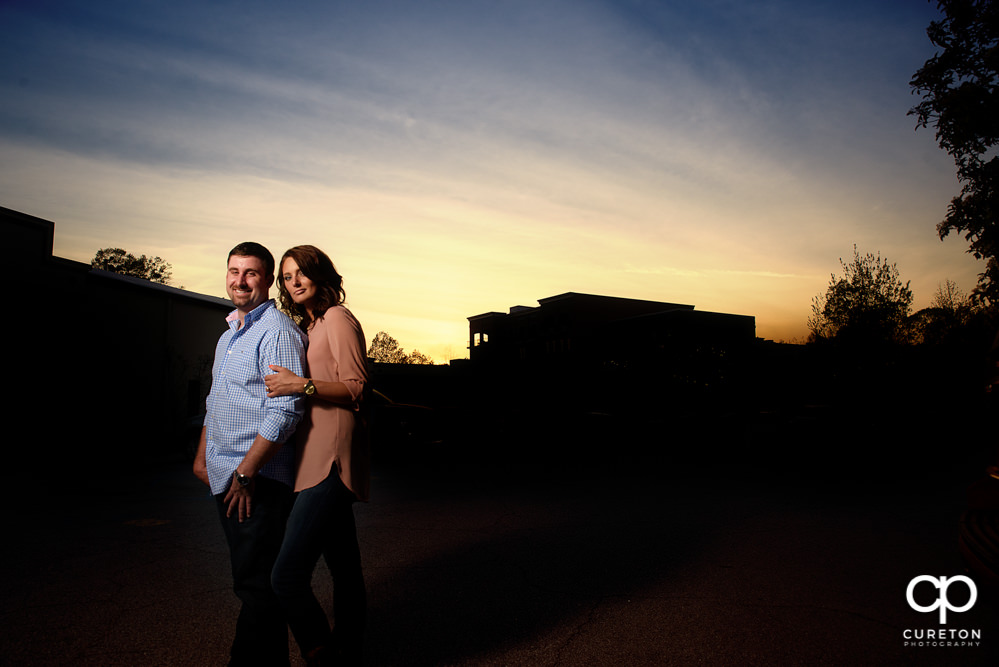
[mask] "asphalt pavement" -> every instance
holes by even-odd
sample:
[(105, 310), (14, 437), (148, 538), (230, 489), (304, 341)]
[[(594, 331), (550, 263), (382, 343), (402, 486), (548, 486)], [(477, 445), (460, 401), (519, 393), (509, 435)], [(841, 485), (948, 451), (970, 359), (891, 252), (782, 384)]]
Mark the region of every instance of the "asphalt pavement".
[[(929, 464), (917, 472), (884, 470), (855, 477), (801, 465), (748, 465), (706, 455), (683, 461), (666, 455), (633, 459), (611, 445), (579, 457), (537, 457), (510, 447), (468, 458), (438, 451), (376, 465), (371, 502), (356, 508), (370, 606), (365, 658), (370, 666), (489, 665), (566, 667), (580, 665), (999, 665), (999, 615), (983, 593), (967, 612), (951, 611), (943, 625), (934, 612), (919, 612), (906, 601), (907, 584), (917, 575), (956, 576), (964, 571), (955, 540), (965, 487), (978, 472), (971, 464)], [(181, 460), (149, 464), (128, 483), (91, 481), (70, 487), (30, 489), (5, 498), (0, 657), (1, 665), (224, 665), (238, 604), (231, 592), (226, 547), (211, 500)], [(314, 580), (327, 609), (333, 593), (322, 563)], [(916, 601), (928, 607), (941, 597), (923, 583)], [(960, 585), (949, 590), (950, 607), (962, 606)], [(927, 640), (927, 629), (946, 634), (944, 640)]]

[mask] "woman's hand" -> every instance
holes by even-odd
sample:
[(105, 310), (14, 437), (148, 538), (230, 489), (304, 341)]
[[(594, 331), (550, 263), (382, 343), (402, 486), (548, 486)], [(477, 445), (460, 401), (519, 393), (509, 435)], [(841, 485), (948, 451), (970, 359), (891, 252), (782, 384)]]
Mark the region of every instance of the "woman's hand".
[(265, 385), (268, 391), (267, 397), (271, 398), (279, 396), (290, 395), (304, 392), (304, 388), (306, 383), (306, 379), (299, 376), (288, 369), (278, 365), (269, 365), (270, 369), (275, 371), (275, 374), (264, 376)]

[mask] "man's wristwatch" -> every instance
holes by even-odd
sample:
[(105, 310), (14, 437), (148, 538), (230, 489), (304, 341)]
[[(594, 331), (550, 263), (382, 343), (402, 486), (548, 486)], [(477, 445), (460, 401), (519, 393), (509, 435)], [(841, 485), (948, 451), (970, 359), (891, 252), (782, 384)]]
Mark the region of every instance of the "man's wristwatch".
[(312, 379), (308, 379), (304, 387), (304, 394), (307, 396), (311, 396), (315, 394), (316, 388), (314, 384)]
[(234, 480), (238, 483), (240, 487), (245, 488), (249, 486), (252, 480), (251, 476), (244, 475), (236, 471), (234, 474)]

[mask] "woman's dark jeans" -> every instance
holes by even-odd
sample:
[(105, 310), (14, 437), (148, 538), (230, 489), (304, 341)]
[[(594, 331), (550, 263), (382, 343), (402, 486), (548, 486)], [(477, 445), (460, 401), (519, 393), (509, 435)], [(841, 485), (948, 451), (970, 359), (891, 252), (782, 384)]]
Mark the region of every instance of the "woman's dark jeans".
[[(288, 520), (283, 543), (272, 573), (272, 583), (303, 656), (323, 646), (341, 655), (348, 664), (359, 661), (366, 613), (366, 594), (362, 571), (353, 510), (354, 495), (343, 485), (334, 467), (330, 475), (318, 485), (298, 493)], [(334, 628), (331, 641), (330, 624), (311, 587), (312, 576), (320, 555), (325, 556), (334, 584)]]

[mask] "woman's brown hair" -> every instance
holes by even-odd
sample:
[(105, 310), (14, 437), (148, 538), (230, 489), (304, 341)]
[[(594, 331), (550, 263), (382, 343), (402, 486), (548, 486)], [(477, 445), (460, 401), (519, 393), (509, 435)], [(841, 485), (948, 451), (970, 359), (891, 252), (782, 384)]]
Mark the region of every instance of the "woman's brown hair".
[(329, 308), (342, 304), (345, 300), (345, 292), (343, 288), (343, 280), (330, 259), (322, 250), (310, 245), (301, 245), (288, 249), (281, 258), (278, 277), (279, 297), (281, 309), (288, 313), (303, 330), (307, 330), (312, 321), (305, 307), (294, 302), (286, 288), (283, 270), (284, 260), (290, 257), (295, 261), (301, 272), (315, 284), (316, 290), (314, 309), (316, 319), (321, 319)]

